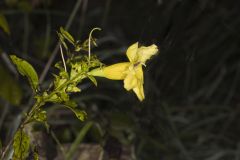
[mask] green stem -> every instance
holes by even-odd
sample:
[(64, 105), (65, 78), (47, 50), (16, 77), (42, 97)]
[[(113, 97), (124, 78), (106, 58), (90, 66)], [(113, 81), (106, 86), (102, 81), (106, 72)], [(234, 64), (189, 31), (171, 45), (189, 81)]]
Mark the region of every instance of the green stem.
[(88, 121), (80, 131), (75, 140), (71, 146), (67, 154), (66, 155), (66, 160), (68, 160), (72, 159), (72, 157), (78, 148), (79, 145), (82, 141), (89, 130), (93, 125), (93, 123), (94, 122), (90, 121), (89, 122)]

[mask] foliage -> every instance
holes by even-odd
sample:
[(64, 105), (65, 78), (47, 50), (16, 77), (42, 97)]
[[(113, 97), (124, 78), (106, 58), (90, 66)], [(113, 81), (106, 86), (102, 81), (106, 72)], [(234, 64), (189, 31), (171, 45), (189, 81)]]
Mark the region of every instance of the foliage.
[(14, 148), (13, 160), (23, 160), (27, 158), (30, 146), (30, 140), (26, 133), (21, 129), (19, 130), (15, 133), (13, 146)]
[(30, 85), (32, 88), (34, 92), (37, 92), (38, 91), (38, 87), (39, 83), (38, 76), (35, 70), (32, 66), (31, 64), (30, 64), (26, 61), (19, 58), (14, 55), (11, 55), (10, 57), (12, 61), (17, 67), (18, 71), (22, 76), (26, 76), (28, 78)]
[[(98, 85), (94, 77), (89, 74), (90, 69), (102, 66), (102, 63), (98, 60), (96, 56), (89, 57), (78, 53), (72, 53), (67, 46), (65, 40), (69, 41), (75, 47), (74, 50), (78, 52), (82, 50), (76, 48), (76, 47), (86, 49), (84, 45), (76, 44), (72, 36), (66, 31), (62, 28), (60, 28), (60, 32), (58, 34), (61, 41), (60, 48), (63, 44), (68, 54), (68, 58), (65, 62), (65, 58), (62, 62), (56, 62), (55, 67), (59, 70), (58, 74), (53, 74), (54, 78), (53, 83), (47, 88), (50, 88), (46, 91), (39, 90), (39, 83), (38, 76), (34, 68), (26, 61), (14, 55), (11, 55), (11, 59), (16, 66), (18, 71), (21, 75), (26, 76), (32, 89), (34, 92), (36, 101), (34, 105), (31, 109), (27, 114), (20, 128), (15, 135), (13, 144), (14, 150), (14, 159), (26, 159), (29, 148), (29, 138), (27, 134), (23, 132), (24, 125), (25, 125), (31, 122), (41, 122), (47, 124), (47, 115), (45, 110), (41, 107), (48, 102), (61, 104), (72, 111), (78, 119), (82, 121), (86, 119), (86, 112), (79, 109), (76, 102), (70, 99), (70, 93), (74, 93), (82, 91), (77, 86), (83, 79), (88, 78), (96, 85)], [(61, 49), (61, 53), (63, 57), (63, 54)]]

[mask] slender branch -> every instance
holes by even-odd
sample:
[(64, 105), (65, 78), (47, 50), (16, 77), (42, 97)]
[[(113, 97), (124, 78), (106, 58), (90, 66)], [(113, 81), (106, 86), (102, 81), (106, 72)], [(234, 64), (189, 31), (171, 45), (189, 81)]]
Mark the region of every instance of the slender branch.
[(62, 46), (61, 45), (59, 46), (60, 48), (61, 57), (63, 62), (65, 72), (67, 72), (67, 70), (65, 60), (63, 53)]
[(93, 31), (98, 30), (99, 30), (100, 32), (101, 28), (93, 28), (90, 33), (89, 35), (88, 42), (88, 61), (90, 65), (91, 51), (91, 43), (92, 35)]

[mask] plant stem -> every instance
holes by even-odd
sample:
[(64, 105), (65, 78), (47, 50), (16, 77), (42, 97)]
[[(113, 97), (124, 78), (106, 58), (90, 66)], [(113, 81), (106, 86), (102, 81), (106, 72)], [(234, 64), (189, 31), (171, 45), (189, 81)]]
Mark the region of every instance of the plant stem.
[(67, 154), (66, 155), (66, 160), (70, 160), (77, 149), (78, 145), (80, 144), (90, 128), (93, 126), (93, 122), (91, 120), (89, 123), (88, 121), (80, 131), (78, 135), (77, 136), (77, 137), (71, 146)]

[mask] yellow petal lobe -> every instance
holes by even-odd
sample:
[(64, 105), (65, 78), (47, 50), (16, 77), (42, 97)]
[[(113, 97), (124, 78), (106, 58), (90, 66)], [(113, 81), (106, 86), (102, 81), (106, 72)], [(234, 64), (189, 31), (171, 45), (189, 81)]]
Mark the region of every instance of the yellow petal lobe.
[(138, 49), (137, 53), (138, 55), (138, 59), (137, 61), (142, 63), (145, 64), (145, 62), (158, 52), (158, 47), (154, 44), (152, 45), (147, 47), (143, 46), (139, 48)]
[(133, 88), (133, 90), (137, 96), (140, 101), (143, 101), (145, 97), (143, 87), (143, 85), (138, 85), (137, 87)]
[(137, 52), (138, 50), (138, 42), (137, 42), (133, 44), (128, 48), (126, 53), (128, 58), (130, 62), (136, 62), (136, 61), (138, 58)]
[(142, 66), (140, 63), (139, 65), (135, 67), (135, 73), (138, 80), (138, 85), (140, 83), (142, 86), (144, 82), (143, 73)]
[(128, 74), (127, 74), (126, 78), (124, 80), (124, 88), (128, 91), (132, 89), (137, 86), (138, 82), (136, 75), (134, 73), (130, 73)]

